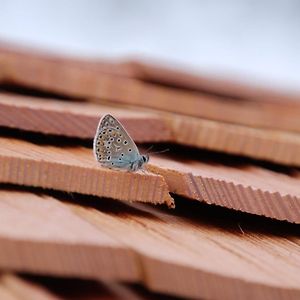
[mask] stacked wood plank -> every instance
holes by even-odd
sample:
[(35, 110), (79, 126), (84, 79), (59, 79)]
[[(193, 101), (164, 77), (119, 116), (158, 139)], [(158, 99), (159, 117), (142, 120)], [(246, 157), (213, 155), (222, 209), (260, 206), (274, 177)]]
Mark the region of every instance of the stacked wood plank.
[[(215, 299), (300, 299), (300, 255), (299, 241), (300, 207), (300, 126), (299, 119), (300, 105), (295, 101), (296, 97), (222, 82), (170, 70), (158, 66), (135, 62), (116, 63), (110, 62), (91, 62), (20, 51), (2, 47), (0, 54), (0, 142), (0, 269), (3, 273), (0, 279), (0, 294), (9, 299), (20, 299), (23, 294), (29, 299), (73, 299), (66, 291), (69, 278), (93, 281), (90, 297), (123, 297), (142, 299), (164, 297), (147, 291), (188, 298)], [(171, 150), (167, 153), (152, 155), (145, 171), (126, 172), (101, 168), (94, 158), (91, 147), (98, 121), (107, 112), (119, 118), (137, 143), (162, 143)], [(77, 294), (85, 298), (90, 281), (81, 281), (83, 289), (77, 288)], [(52, 276), (61, 286), (59, 291), (40, 276)], [(19, 277), (15, 272), (24, 272), (37, 277)], [(131, 283), (143, 285), (138, 288)]]
[[(0, 80), (3, 84), (29, 88), (70, 97), (85, 98), (101, 103), (105, 100), (124, 105), (133, 105), (154, 110), (167, 113), (170, 130), (173, 134), (168, 140), (185, 145), (252, 157), (256, 159), (269, 160), (276, 163), (299, 166), (300, 139), (299, 134), (300, 123), (299, 119), (300, 105), (294, 101), (284, 102), (276, 101), (240, 100), (218, 97), (209, 94), (170, 87), (158, 86), (133, 78), (135, 72), (129, 72), (130, 68), (124, 68), (124, 64), (110, 66), (104, 63), (93, 65), (86, 62), (81, 62), (54, 57), (46, 57), (3, 50), (0, 54)], [(43, 110), (37, 114), (42, 116), (44, 109), (57, 112), (57, 105), (51, 105), (46, 108), (40, 107), (36, 109)], [(78, 119), (78, 123), (91, 122), (93, 118), (90, 114), (90, 118), (86, 117)], [(286, 100), (286, 95), (281, 97)], [(141, 76), (137, 73), (137, 77)]]
[[(194, 206), (191, 202), (181, 206), (181, 210), (174, 214), (149, 207), (131, 204), (123, 204), (102, 199), (101, 201), (73, 196), (71, 203), (68, 195), (47, 196), (42, 194), (37, 195), (27, 191), (3, 190), (1, 194), (1, 235), (0, 266), (11, 271), (22, 271), (61, 276), (67, 276), (92, 279), (119, 280), (130, 282), (141, 282), (150, 289), (183, 297), (227, 299), (239, 298), (245, 293), (245, 299), (280, 299), (280, 295), (289, 296), (293, 299), (299, 298), (299, 237), (293, 228), (288, 228), (267, 230), (259, 227), (273, 226), (261, 220), (253, 221), (234, 217), (227, 212), (221, 211), (212, 214), (207, 208)], [(291, 256), (285, 256), (289, 250)], [(14, 227), (9, 226), (14, 220)]]
[(43, 145), (38, 145), (25, 141), (5, 137), (0, 139), (0, 160), (2, 167), (0, 173), (0, 181), (6, 183), (32, 186), (78, 193), (128, 201), (149, 202), (155, 204), (160, 204), (164, 203), (171, 207), (175, 206), (174, 201), (168, 192), (192, 199), (222, 206), (233, 209), (277, 219), (284, 220), (300, 224), (300, 204), (299, 179), (294, 176), (283, 174), (248, 164), (232, 165), (218, 164), (203, 160), (190, 160), (176, 161), (166, 157), (153, 157), (151, 162), (147, 168), (150, 172), (145, 173), (141, 172), (129, 173), (100, 168), (91, 153), (90, 149), (76, 146), (58, 147)]
[(134, 139), (138, 142), (152, 142), (175, 143), (188, 146), (247, 156), (258, 159), (266, 160), (287, 165), (300, 166), (300, 133), (254, 128), (185, 116), (176, 116), (169, 114), (160, 114), (152, 112), (148, 112), (132, 111), (128, 109), (122, 109), (106, 105), (100, 105), (88, 103), (71, 103), (34, 97), (19, 96), (3, 93), (0, 96), (0, 126), (69, 137), (76, 137), (84, 139), (93, 138), (95, 132), (95, 128), (100, 116), (108, 112), (113, 112), (124, 124)]

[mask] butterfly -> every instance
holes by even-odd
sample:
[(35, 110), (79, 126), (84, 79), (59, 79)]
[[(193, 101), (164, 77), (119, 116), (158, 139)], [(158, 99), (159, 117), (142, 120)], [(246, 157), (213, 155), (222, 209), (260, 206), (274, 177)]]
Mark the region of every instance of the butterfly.
[(94, 139), (93, 145), (93, 149), (94, 155), (96, 159), (103, 167), (127, 170), (130, 171), (136, 171), (142, 168), (144, 164), (149, 161), (149, 154), (141, 155), (136, 145), (133, 140), (125, 129), (118, 120), (111, 115), (107, 114), (100, 119)]

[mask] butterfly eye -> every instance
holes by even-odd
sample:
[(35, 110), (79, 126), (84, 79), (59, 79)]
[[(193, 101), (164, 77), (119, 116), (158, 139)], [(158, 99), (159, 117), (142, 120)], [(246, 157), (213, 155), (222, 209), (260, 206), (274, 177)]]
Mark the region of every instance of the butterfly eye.
[(109, 128), (108, 132), (112, 132), (111, 128), (110, 130)]
[(105, 126), (108, 126), (110, 124), (107, 122), (105, 122)]
[(128, 143), (125, 139), (124, 144), (125, 145)]
[(100, 135), (99, 138), (102, 139), (102, 135)]
[(118, 131), (120, 129), (118, 125), (116, 128)]
[(130, 148), (127, 150), (130, 152), (133, 150)]
[(120, 137), (119, 139), (118, 137), (117, 142), (120, 143), (121, 141)]
[(111, 158), (111, 156), (109, 156), (108, 155), (107, 160), (110, 160)]
[(114, 138), (112, 137), (111, 136), (110, 141), (114, 141)]
[(124, 153), (121, 153), (122, 158), (124, 155)]

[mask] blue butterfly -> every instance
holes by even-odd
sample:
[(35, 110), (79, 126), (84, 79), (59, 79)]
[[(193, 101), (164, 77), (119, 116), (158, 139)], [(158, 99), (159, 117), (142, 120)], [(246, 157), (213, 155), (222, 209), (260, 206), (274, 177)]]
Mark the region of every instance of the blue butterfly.
[(121, 169), (131, 171), (136, 171), (142, 168), (144, 164), (149, 161), (149, 155), (141, 155), (136, 145), (133, 140), (125, 129), (118, 120), (111, 115), (107, 114), (101, 118), (94, 138), (93, 149), (94, 154), (96, 159), (103, 167)]

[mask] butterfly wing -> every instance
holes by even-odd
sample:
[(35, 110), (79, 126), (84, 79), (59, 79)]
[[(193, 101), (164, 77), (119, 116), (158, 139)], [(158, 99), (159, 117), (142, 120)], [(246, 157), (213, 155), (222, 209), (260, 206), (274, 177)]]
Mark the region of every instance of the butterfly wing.
[(140, 157), (139, 151), (136, 145), (130, 136), (125, 129), (118, 120), (109, 114), (101, 117), (94, 140), (93, 148), (95, 157), (103, 166), (113, 168), (130, 169), (131, 164), (139, 159)]

